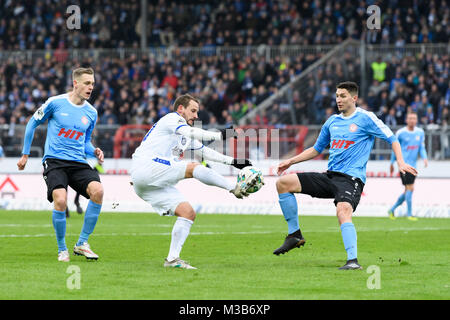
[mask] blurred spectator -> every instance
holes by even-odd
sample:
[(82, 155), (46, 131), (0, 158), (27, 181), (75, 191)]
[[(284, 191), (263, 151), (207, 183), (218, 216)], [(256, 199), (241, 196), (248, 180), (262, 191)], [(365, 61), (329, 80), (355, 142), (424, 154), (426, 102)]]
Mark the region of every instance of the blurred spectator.
[[(352, 10), (352, 3), (313, 1), (299, 4), (293, 1), (266, 1), (248, 2), (236, 0), (199, 2), (171, 1), (148, 1), (149, 37), (152, 46), (169, 45), (181, 47), (206, 46), (208, 50), (189, 53), (178, 48), (170, 51), (171, 55), (157, 58), (151, 55), (126, 54), (122, 57), (107, 56), (95, 57), (95, 53), (87, 50), (83, 58), (71, 57), (68, 50), (74, 48), (118, 47), (136, 48), (140, 4), (140, 0), (133, 0), (123, 3), (108, 0), (78, 1), (83, 9), (83, 32), (64, 30), (64, 15), (67, 1), (0, 1), (0, 50), (47, 49), (41, 53), (33, 53), (33, 62), (23, 55), (0, 60), (0, 122), (24, 124), (37, 108), (50, 96), (67, 91), (71, 86), (70, 72), (73, 67), (90, 64), (95, 68), (97, 84), (90, 100), (99, 111), (99, 124), (123, 124), (131, 122), (151, 124), (170, 111), (171, 104), (177, 95), (188, 92), (195, 94), (201, 99), (201, 119), (212, 126), (239, 121), (248, 111), (268, 98), (321, 57), (323, 53), (301, 53), (291, 58), (280, 53), (268, 58), (266, 53), (216, 54), (215, 48), (219, 46), (274, 44), (278, 43), (304, 45), (341, 42), (347, 37), (357, 38), (366, 37), (360, 23), (364, 10)], [(403, 55), (400, 50), (394, 54), (376, 55), (375, 65), (369, 62), (367, 74), (374, 73), (367, 92), (361, 92), (361, 106), (387, 116), (393, 111), (399, 125), (404, 124), (404, 114), (409, 107), (430, 120), (431, 113), (434, 123), (442, 123), (444, 110), (449, 107), (450, 95), (448, 75), (450, 71), (449, 54), (431, 54)], [(360, 60), (346, 51), (339, 61), (330, 61), (302, 82), (306, 88), (292, 90), (292, 95), (277, 102), (263, 114), (249, 122), (322, 124), (335, 108), (335, 84), (344, 80), (361, 81)], [(448, 25), (449, 8), (446, 1), (417, 2), (413, 7), (396, 8), (396, 2), (380, 1), (385, 25), (381, 34), (368, 36), (373, 43), (391, 43), (448, 41), (450, 29)], [(359, 1), (361, 9), (366, 4)], [(427, 112), (430, 104), (433, 112)]]
[[(150, 0), (146, 3), (148, 7), (147, 42), (153, 46), (203, 47), (213, 52), (217, 46), (255, 45), (330, 44), (339, 43), (347, 38), (362, 39), (370, 43), (390, 43), (401, 47), (405, 43), (414, 43), (447, 42), (450, 37), (450, 30), (448, 26), (449, 9), (448, 0), (417, 1), (412, 5), (402, 5), (397, 1), (380, 0), (376, 2), (382, 9), (383, 32), (367, 31), (361, 23), (365, 18), (366, 1), (307, 1), (300, 3), (290, 0), (281, 0), (248, 2), (231, 0), (191, 1), (176, 0), (172, 1)], [(88, 48), (101, 47), (105, 48), (136, 47), (143, 29), (143, 24), (140, 18), (141, 9), (141, 0), (131, 0), (124, 2), (109, 0), (79, 0), (74, 3), (82, 8), (82, 29), (68, 32), (65, 28), (66, 8), (74, 1), (42, 0), (34, 1), (17, 0), (0, 2), (0, 50), (57, 49), (62, 42), (65, 48)], [(382, 79), (382, 75), (377, 73), (373, 79)]]
[(388, 126), (397, 126), (397, 122), (395, 113), (396, 113), (394, 108), (391, 108), (389, 111), (389, 112), (385, 119), (385, 124)]
[(376, 61), (372, 62), (371, 66), (373, 74), (373, 79), (379, 82), (383, 82), (386, 78), (385, 72), (387, 67), (387, 63), (383, 61), (381, 56), (379, 56)]

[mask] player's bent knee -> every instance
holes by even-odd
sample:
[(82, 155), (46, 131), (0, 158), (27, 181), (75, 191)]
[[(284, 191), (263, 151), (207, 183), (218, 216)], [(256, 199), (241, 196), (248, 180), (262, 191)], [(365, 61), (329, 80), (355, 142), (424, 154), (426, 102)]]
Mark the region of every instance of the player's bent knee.
[(193, 172), (196, 166), (200, 165), (199, 163), (191, 162), (189, 163), (188, 163), (186, 167), (185, 178), (193, 178)]
[(67, 202), (66, 200), (67, 194), (65, 189), (54, 189), (52, 193), (53, 201), (55, 210), (61, 211), (65, 211), (66, 209)]
[(295, 174), (291, 174), (280, 177), (277, 181), (276, 186), (278, 194), (286, 193), (290, 192), (294, 193), (298, 193), (301, 192), (301, 187), (300, 182), (297, 175)]
[(89, 184), (87, 188), (87, 192), (90, 198), (93, 202), (101, 204), (103, 200), (104, 191), (103, 187), (100, 182), (94, 181), (90, 183)]
[(353, 208), (351, 204), (347, 202), (340, 202), (336, 204), (337, 212), (337, 216), (340, 223), (341, 224), (347, 222), (351, 222), (353, 210)]
[(194, 221), (196, 216), (195, 210), (192, 207), (188, 202), (182, 202), (184, 203), (180, 203), (175, 210), (175, 214), (176, 216), (185, 218), (189, 220)]

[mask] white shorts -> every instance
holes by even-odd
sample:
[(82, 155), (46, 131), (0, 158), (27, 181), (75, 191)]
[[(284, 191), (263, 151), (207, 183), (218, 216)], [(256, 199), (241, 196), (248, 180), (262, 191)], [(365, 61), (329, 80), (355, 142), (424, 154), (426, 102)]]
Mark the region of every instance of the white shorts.
[(145, 201), (149, 203), (158, 214), (174, 216), (176, 207), (182, 202), (187, 202), (186, 198), (173, 186), (185, 177), (186, 167), (188, 162), (184, 161), (177, 162), (161, 159), (164, 160), (160, 162), (152, 161), (149, 163), (134, 166), (131, 173), (131, 177), (136, 194)]
[(188, 202), (185, 198), (180, 192), (179, 190), (174, 187), (152, 187), (154, 186), (138, 187), (133, 185), (137, 195), (152, 206), (153, 210), (157, 212), (160, 216), (175, 216), (175, 211), (178, 205), (183, 202)]

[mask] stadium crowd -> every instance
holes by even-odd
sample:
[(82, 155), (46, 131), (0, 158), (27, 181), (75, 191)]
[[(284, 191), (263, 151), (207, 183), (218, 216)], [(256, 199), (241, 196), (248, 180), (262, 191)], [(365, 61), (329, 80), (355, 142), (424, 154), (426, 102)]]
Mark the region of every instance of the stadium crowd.
[[(182, 55), (165, 58), (161, 61), (153, 58), (130, 55), (123, 59), (111, 57), (79, 60), (68, 58), (66, 48), (125, 48), (138, 46), (140, 24), (138, 10), (141, 1), (131, 0), (124, 3), (105, 0), (79, 1), (83, 14), (82, 32), (68, 32), (63, 25), (67, 1), (0, 1), (0, 49), (5, 50), (48, 49), (42, 56), (32, 60), (24, 58), (0, 59), (0, 124), (25, 124), (29, 116), (50, 96), (67, 91), (71, 86), (71, 69), (77, 66), (92, 65), (96, 72), (96, 85), (91, 101), (99, 111), (99, 124), (152, 124), (169, 111), (174, 97), (180, 93), (191, 92), (201, 98), (200, 120), (207, 125), (235, 123), (249, 111), (303, 71), (324, 53), (300, 54), (294, 57), (278, 56), (268, 59), (255, 53), (249, 56), (204, 54), (190, 60)], [(364, 38), (370, 43), (391, 43), (399, 47), (404, 43), (446, 42), (450, 38), (449, 9), (446, 1), (414, 1), (411, 7), (402, 6), (403, 1), (381, 1), (383, 27), (381, 33), (367, 33), (361, 24), (367, 3), (363, 1), (306, 1), (301, 4), (291, 1), (186, 1), (149, 1), (149, 42), (153, 46), (192, 46), (209, 47), (234, 45), (333, 44), (349, 37), (357, 39)], [(420, 54), (414, 58), (409, 56), (383, 56), (368, 63), (367, 73), (371, 78), (366, 97), (359, 100), (358, 105), (374, 112), (389, 125), (403, 125), (407, 109), (417, 110), (422, 124), (449, 124), (449, 74), (450, 64), (449, 55)], [(360, 81), (358, 60), (347, 59), (352, 77), (343, 77), (338, 63), (328, 66), (328, 71), (315, 75), (309, 90), (304, 94), (294, 91), (293, 100), (298, 124), (321, 124), (335, 110), (334, 93), (336, 82), (344, 80)], [(250, 123), (274, 125), (292, 121), (286, 114), (286, 108), (281, 104), (274, 107), (271, 114), (255, 117)], [(350, 22), (342, 25), (342, 20)]]
[[(152, 46), (188, 46), (203, 47), (251, 45), (265, 44), (272, 45), (283, 45), (296, 44), (303, 45), (339, 43), (349, 37), (356, 39), (365, 38), (368, 43), (432, 43), (447, 42), (450, 37), (450, 8), (448, 2), (444, 0), (421, 1), (417, 0), (386, 0), (372, 1), (350, 0), (335, 1), (319, 0), (298, 2), (290, 0), (205, 0), (201, 1), (183, 0), (169, 1), (148, 1), (147, 24), (148, 43)], [(102, 48), (137, 47), (142, 31), (142, 22), (140, 18), (141, 0), (129, 0), (125, 2), (109, 0), (82, 0), (74, 1), (44, 0), (40, 1), (18, 0), (1, 0), (0, 5), (0, 50), (11, 50), (73, 48)], [(367, 18), (367, 7), (371, 4), (376, 4), (380, 7), (382, 28), (382, 32), (367, 32), (365, 25)], [(67, 8), (71, 5), (79, 5), (81, 14), (81, 32), (67, 32), (65, 20), (72, 12), (67, 13)]]

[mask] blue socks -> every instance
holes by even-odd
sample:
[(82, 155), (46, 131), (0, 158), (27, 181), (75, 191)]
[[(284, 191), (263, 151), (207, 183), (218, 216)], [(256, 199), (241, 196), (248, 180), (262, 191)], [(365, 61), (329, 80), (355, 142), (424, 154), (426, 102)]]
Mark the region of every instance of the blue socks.
[(411, 217), (412, 215), (412, 191), (408, 190), (405, 193), (405, 197), (407, 205), (407, 213), (408, 217)]
[(87, 207), (85, 214), (85, 217), (83, 226), (79, 239), (76, 245), (78, 246), (82, 244), (87, 241), (90, 235), (94, 230), (96, 224), (101, 210), (102, 205), (101, 204), (97, 204), (90, 200)]
[(349, 222), (345, 223), (344, 223), (340, 225), (344, 245), (345, 249), (347, 252), (347, 260), (357, 259), (357, 236), (355, 227), (353, 223)]
[(58, 252), (62, 251), (67, 250), (66, 243), (65, 244), (66, 224), (66, 220), (65, 211), (61, 211), (53, 210), (52, 218), (53, 226), (55, 230), (57, 243), (58, 247)]
[(299, 225), (298, 214), (298, 208), (296, 199), (293, 193), (284, 193), (279, 195), (279, 201), (284, 217), (288, 224), (288, 233), (291, 234), (300, 229)]
[(394, 205), (390, 210), (390, 211), (394, 212), (396, 208), (402, 204), (405, 200), (405, 193), (402, 193), (397, 200), (397, 201)]
[(395, 209), (399, 206), (406, 200), (407, 206), (407, 214), (408, 216), (412, 216), (412, 195), (413, 191), (407, 190), (401, 195), (400, 195), (397, 201), (394, 205), (390, 210), (390, 211), (394, 212)]

